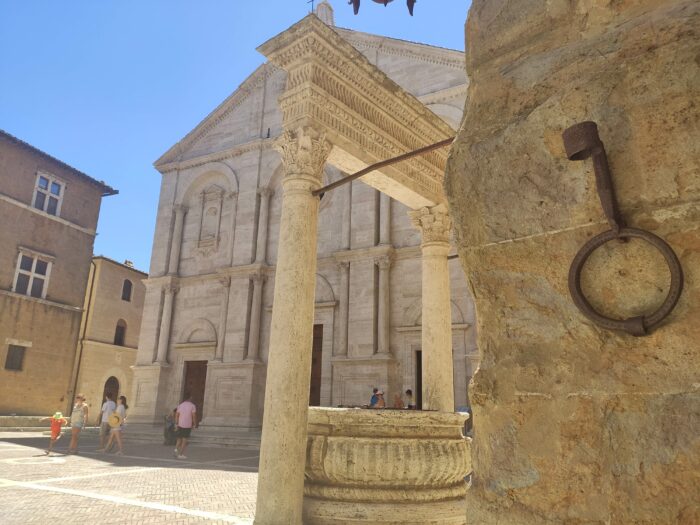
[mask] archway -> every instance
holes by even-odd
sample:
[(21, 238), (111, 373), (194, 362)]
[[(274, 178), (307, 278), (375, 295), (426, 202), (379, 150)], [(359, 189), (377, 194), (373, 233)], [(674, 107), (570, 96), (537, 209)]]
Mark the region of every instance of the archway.
[(120, 384), (118, 379), (114, 376), (110, 376), (106, 381), (104, 385), (103, 394), (103, 400), (108, 393), (112, 394), (112, 398), (115, 402), (117, 397), (119, 393)]

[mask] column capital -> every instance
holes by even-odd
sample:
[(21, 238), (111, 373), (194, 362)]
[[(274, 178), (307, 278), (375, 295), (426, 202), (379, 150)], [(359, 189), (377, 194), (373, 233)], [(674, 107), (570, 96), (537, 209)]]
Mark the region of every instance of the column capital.
[(271, 188), (267, 186), (262, 186), (264, 187), (260, 187), (257, 189), (257, 193), (263, 197), (268, 197), (273, 196), (274, 192)]
[(452, 221), (444, 205), (440, 205), (430, 208), (424, 207), (417, 210), (409, 211), (409, 216), (414, 226), (421, 231), (422, 237), (422, 244), (431, 243), (445, 243), (449, 244)]
[(258, 283), (262, 283), (266, 281), (267, 277), (266, 273), (261, 272), (257, 272), (250, 275), (250, 279), (254, 282)]
[(231, 192), (227, 192), (225, 196), (228, 199), (233, 200), (237, 198), (238, 196), (238, 192), (236, 191), (229, 191)]
[(231, 277), (229, 276), (219, 276), (217, 279), (220, 285), (225, 288), (229, 288), (231, 284)]
[(310, 127), (300, 127), (293, 130), (285, 130), (275, 143), (275, 147), (281, 154), (286, 171), (285, 178), (309, 175), (320, 182), (322, 170), (332, 147), (331, 143), (327, 140), (325, 134)]
[(336, 261), (336, 265), (339, 270), (345, 270), (349, 268), (350, 264), (350, 262), (345, 260), (341, 261)]
[(392, 257), (389, 255), (385, 255), (383, 256), (377, 257), (374, 261), (376, 265), (381, 269), (379, 270), (386, 270), (390, 268), (392, 264)]
[(175, 295), (179, 290), (179, 285), (172, 283), (168, 283), (170, 284), (166, 284), (163, 288), (163, 292), (167, 295)]
[(183, 214), (183, 215), (188, 211), (188, 207), (182, 204), (176, 204), (174, 205), (173, 206), (173, 211), (177, 214)]

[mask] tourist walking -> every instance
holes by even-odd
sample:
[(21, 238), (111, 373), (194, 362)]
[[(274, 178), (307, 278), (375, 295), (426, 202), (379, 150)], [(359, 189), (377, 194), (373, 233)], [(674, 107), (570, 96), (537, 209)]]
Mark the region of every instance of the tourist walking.
[(123, 455), (123, 430), (125, 425), (126, 413), (128, 406), (126, 397), (122, 395), (118, 399), (117, 405), (115, 410), (109, 417), (109, 424), (111, 428), (109, 440), (104, 448), (98, 449), (98, 451), (103, 452), (109, 451), (116, 440), (117, 450), (116, 455)]
[(100, 448), (104, 448), (108, 439), (109, 439), (111, 428), (109, 424), (109, 417), (116, 409), (116, 404), (114, 400), (114, 395), (112, 392), (108, 392), (105, 396), (104, 402), (101, 408), (100, 429)]
[(380, 390), (376, 387), (375, 386), (372, 390), (372, 395), (370, 399), (370, 403), (369, 404), (370, 408), (374, 407), (374, 406), (377, 402), (377, 392)]
[(192, 429), (198, 426), (197, 420), (196, 407), (191, 398), (190, 394), (186, 392), (184, 400), (177, 408), (175, 421), (178, 437), (174, 451), (174, 455), (179, 459), (186, 459), (185, 453), (191, 433)]
[(69, 454), (78, 454), (78, 443), (80, 434), (83, 428), (87, 425), (89, 410), (87, 403), (85, 403), (85, 396), (82, 394), (78, 394), (75, 399), (70, 419), (71, 429), (71, 440), (68, 451)]
[(49, 446), (45, 452), (46, 455), (50, 455), (57, 440), (60, 439), (62, 426), (68, 424), (68, 420), (63, 416), (63, 414), (59, 411), (52, 416), (46, 417), (41, 419), (40, 421), (50, 420), (50, 439)]

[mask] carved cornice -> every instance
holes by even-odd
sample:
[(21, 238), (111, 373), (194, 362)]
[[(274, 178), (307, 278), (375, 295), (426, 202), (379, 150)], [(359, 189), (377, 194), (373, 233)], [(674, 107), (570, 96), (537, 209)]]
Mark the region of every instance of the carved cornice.
[[(453, 130), (412, 95), (405, 91), (369, 61), (338, 34), (313, 15), (309, 15), (286, 31), (261, 46), (259, 50), (288, 73), (286, 92), (280, 98), (280, 107), (286, 128), (309, 124), (322, 127), (334, 144), (352, 148), (363, 162), (374, 162), (443, 140), (453, 135)], [(390, 170), (392, 175), (403, 176), (398, 182), (425, 196), (431, 202), (443, 202), (442, 187), (447, 154), (446, 150), (437, 150), (406, 163), (399, 169)]]
[(424, 104), (427, 105), (440, 103), (452, 100), (459, 97), (467, 97), (469, 83), (465, 83), (459, 85), (423, 95), (417, 98)]
[(274, 139), (267, 138), (265, 139), (257, 139), (216, 152), (180, 161), (176, 161), (156, 164), (156, 167), (160, 173), (165, 174), (179, 169), (182, 170), (201, 166), (209, 163), (221, 161), (243, 155), (250, 152), (264, 150), (273, 148)]

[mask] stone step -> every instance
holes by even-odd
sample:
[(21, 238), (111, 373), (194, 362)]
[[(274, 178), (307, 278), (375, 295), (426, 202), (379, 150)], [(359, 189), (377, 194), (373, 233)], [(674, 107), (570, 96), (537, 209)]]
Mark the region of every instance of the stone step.
[[(225, 447), (248, 448), (258, 450), (260, 445), (261, 432), (258, 428), (252, 430), (221, 427), (209, 428), (204, 427), (193, 430), (190, 440), (190, 444), (213, 447)], [(145, 424), (130, 424), (125, 430), (125, 438), (134, 441), (146, 443), (163, 443), (163, 427)]]

